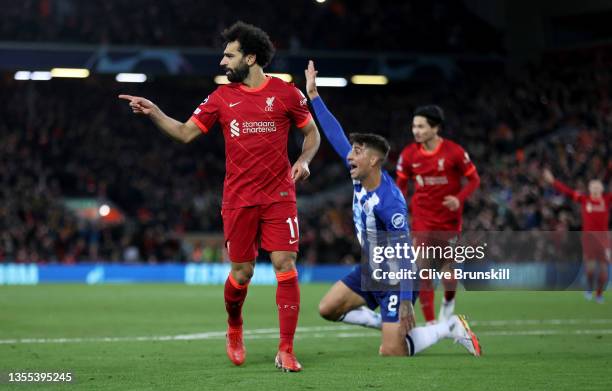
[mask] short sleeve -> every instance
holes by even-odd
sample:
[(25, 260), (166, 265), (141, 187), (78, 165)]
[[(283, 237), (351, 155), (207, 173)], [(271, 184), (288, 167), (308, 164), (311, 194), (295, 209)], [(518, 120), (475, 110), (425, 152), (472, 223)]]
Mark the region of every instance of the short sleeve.
[(396, 168), (396, 173), (397, 177), (405, 180), (411, 178), (412, 174), (410, 165), (408, 161), (408, 148), (405, 148), (401, 153), (398, 160)]
[(407, 214), (407, 210), (406, 205), (403, 199), (396, 199), (395, 202), (388, 202), (384, 207), (379, 210), (379, 217), (385, 225), (385, 231), (400, 231), (404, 232), (408, 231), (408, 225), (406, 219)]
[(190, 119), (193, 122), (198, 126), (203, 133), (207, 133), (217, 121), (219, 116), (219, 107), (218, 100), (219, 100), (215, 91), (204, 100), (194, 111)]
[(289, 113), (289, 115), (295, 124), (298, 128), (302, 128), (307, 125), (310, 121), (312, 117), (309, 111), (308, 106), (308, 101), (304, 94), (297, 88), (293, 86), (290, 87), (291, 90), (287, 106)]
[(468, 176), (475, 172), (476, 168), (470, 158), (469, 154), (461, 147), (457, 145), (456, 158), (456, 163), (458, 166), (458, 171), (464, 176)]

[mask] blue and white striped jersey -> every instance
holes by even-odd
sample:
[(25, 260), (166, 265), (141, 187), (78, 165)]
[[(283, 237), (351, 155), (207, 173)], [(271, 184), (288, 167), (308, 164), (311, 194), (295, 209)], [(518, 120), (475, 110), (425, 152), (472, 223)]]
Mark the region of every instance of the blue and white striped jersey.
[[(357, 236), (362, 249), (362, 253), (370, 254), (371, 246), (376, 245), (392, 246), (399, 240), (405, 241), (409, 240), (409, 230), (407, 220), (407, 208), (405, 200), (401, 192), (387, 172), (383, 170), (381, 174), (381, 181), (379, 186), (371, 191), (367, 191), (358, 180), (353, 180), (354, 191), (353, 198), (353, 218)], [(352, 148), (341, 126), (334, 116), (328, 111), (320, 96), (311, 101), (315, 112), (324, 133), (337, 153), (344, 160), (345, 166), (349, 166), (347, 157)], [(410, 282), (402, 281), (402, 296), (410, 298), (412, 294), (412, 286)], [(400, 263), (387, 264), (385, 268), (394, 269), (400, 267)], [(368, 255), (370, 265), (372, 265), (372, 258)]]
[(408, 225), (406, 221), (407, 211), (405, 200), (403, 196), (393, 180), (384, 170), (381, 176), (381, 184), (374, 190), (368, 192), (357, 179), (353, 181), (354, 190), (353, 201), (353, 218), (358, 239), (362, 246), (368, 243), (379, 243), (381, 232), (397, 231), (408, 232)]

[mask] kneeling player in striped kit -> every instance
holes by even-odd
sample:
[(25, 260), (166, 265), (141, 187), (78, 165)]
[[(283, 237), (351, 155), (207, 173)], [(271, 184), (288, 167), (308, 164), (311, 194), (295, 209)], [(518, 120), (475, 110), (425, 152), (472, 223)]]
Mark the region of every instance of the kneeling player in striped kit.
[[(462, 345), (473, 355), (480, 356), (481, 350), (478, 340), (463, 316), (453, 316), (442, 322), (424, 327), (415, 327), (415, 318), (413, 304), (417, 294), (410, 289), (383, 291), (365, 291), (361, 287), (362, 265), (357, 265), (354, 270), (333, 286), (320, 302), (319, 312), (325, 319), (376, 328), (382, 330), (382, 341), (379, 354), (388, 356), (414, 355), (443, 339), (449, 338)], [(345, 162), (350, 171), (354, 186), (353, 207), (354, 219), (357, 235), (361, 245), (366, 246), (389, 232), (409, 233), (406, 218), (407, 210), (404, 198), (392, 179), (382, 168), (390, 148), (388, 143), (383, 137), (373, 134), (352, 134), (350, 143), (340, 124), (328, 110), (318, 94), (316, 86), (316, 71), (311, 60), (305, 73), (307, 82), (307, 92), (322, 129), (335, 150)], [(382, 308), (380, 315), (373, 311), (378, 305)]]

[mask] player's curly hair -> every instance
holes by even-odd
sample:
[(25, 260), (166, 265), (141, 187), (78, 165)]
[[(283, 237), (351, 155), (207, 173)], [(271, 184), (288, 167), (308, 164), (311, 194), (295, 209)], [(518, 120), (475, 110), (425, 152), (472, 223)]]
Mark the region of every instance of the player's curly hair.
[(263, 67), (267, 66), (271, 61), (275, 53), (275, 49), (269, 35), (259, 27), (239, 21), (223, 31), (221, 35), (226, 44), (237, 40), (240, 44), (240, 50), (244, 55), (252, 54), (256, 56), (256, 63)]
[(365, 145), (365, 146), (381, 153), (383, 157), (383, 161), (386, 161), (390, 150), (390, 145), (388, 141), (383, 137), (377, 134), (369, 133), (351, 133), (349, 136), (350, 144), (356, 144)]
[(439, 106), (435, 105), (418, 106), (414, 112), (413, 116), (420, 116), (425, 117), (430, 127), (438, 127), (442, 128), (445, 120), (444, 110)]

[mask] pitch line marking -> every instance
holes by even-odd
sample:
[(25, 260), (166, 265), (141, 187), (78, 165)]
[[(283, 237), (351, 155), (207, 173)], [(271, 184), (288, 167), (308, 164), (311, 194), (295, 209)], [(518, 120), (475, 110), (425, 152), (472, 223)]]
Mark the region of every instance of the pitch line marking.
[[(28, 338), (0, 340), (0, 345), (13, 344), (50, 344), (100, 342), (131, 342), (213, 340), (221, 340), (225, 338), (225, 331), (211, 331), (213, 332), (159, 336), (93, 337), (71, 338)], [(309, 338), (344, 338), (377, 337), (381, 334), (377, 331), (352, 331), (360, 329), (356, 326), (346, 325), (298, 327), (296, 337), (300, 339)], [(480, 336), (535, 336), (558, 335), (583, 335), (612, 334), (612, 329), (582, 329), (574, 330), (552, 329), (536, 329), (534, 330), (514, 330), (480, 331), (476, 334)], [(483, 326), (522, 325), (536, 325), (540, 324), (563, 325), (579, 324), (583, 323), (592, 324), (612, 324), (612, 319), (573, 319), (565, 320), (552, 319), (548, 320), (505, 320), (470, 322), (471, 324)], [(262, 328), (261, 329), (245, 330), (245, 339), (278, 339), (278, 328)]]
[(612, 319), (548, 319), (532, 320), (526, 319), (520, 320), (486, 320), (480, 321), (476, 320), (470, 321), (470, 325), (477, 326), (509, 326), (516, 325), (514, 326), (535, 325), (565, 325), (588, 324), (612, 324)]

